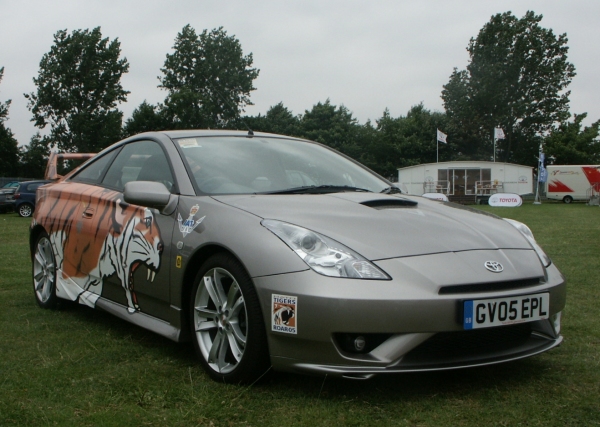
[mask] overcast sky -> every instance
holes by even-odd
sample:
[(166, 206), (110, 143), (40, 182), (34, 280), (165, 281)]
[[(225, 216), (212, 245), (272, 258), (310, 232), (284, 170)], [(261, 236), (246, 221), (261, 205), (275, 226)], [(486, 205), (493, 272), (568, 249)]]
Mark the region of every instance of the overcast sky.
[(27, 144), (35, 131), (23, 94), (36, 91), (32, 79), (38, 75), (40, 59), (50, 50), (56, 31), (101, 27), (103, 37), (120, 39), (122, 54), (130, 63), (129, 73), (122, 78), (122, 85), (130, 92), (127, 103), (119, 104), (126, 120), (144, 99), (153, 104), (164, 100), (166, 93), (157, 88), (159, 75), (167, 53), (171, 53), (176, 35), (188, 23), (198, 31), (222, 27), (240, 41), (245, 54), (253, 52), (254, 66), (261, 70), (250, 99), (256, 104), (245, 109), (248, 115), (264, 114), (271, 106), (281, 102), (295, 114), (301, 114), (329, 98), (332, 104), (346, 106), (361, 123), (378, 120), (386, 107), (393, 117), (405, 115), (412, 106), (421, 103), (431, 111), (444, 111), (440, 94), (454, 67), (464, 69), (468, 63), (467, 45), (493, 14), (510, 11), (520, 19), (528, 9), (543, 15), (542, 26), (553, 30), (557, 34), (568, 33), (569, 61), (575, 65), (577, 74), (569, 87), (572, 113), (588, 112), (587, 125), (600, 119), (599, 92), (600, 36), (600, 0), (304, 0), (300, 1), (268, 0), (255, 1), (241, 0), (101, 0), (0, 0), (0, 67), (5, 66), (4, 77), (0, 85), (0, 103), (12, 98), (7, 126), (12, 130), (20, 145)]

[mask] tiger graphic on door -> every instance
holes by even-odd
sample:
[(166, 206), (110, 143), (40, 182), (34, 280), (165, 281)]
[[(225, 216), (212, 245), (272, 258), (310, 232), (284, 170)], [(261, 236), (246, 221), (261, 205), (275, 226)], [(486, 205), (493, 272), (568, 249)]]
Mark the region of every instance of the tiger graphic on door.
[[(129, 312), (133, 313), (140, 310), (134, 288), (134, 273), (142, 264), (148, 268), (147, 280), (152, 280), (160, 266), (163, 243), (151, 209), (125, 203), (122, 199), (123, 195), (115, 191), (76, 183), (67, 183), (63, 185), (56, 185), (48, 189), (40, 188), (38, 196), (38, 205), (33, 222), (42, 225), (48, 233), (56, 259), (57, 269), (57, 296), (79, 302), (94, 307), (97, 300), (102, 293), (104, 279), (114, 274), (118, 277), (125, 292)], [(57, 224), (55, 219), (60, 217), (68, 219)]]

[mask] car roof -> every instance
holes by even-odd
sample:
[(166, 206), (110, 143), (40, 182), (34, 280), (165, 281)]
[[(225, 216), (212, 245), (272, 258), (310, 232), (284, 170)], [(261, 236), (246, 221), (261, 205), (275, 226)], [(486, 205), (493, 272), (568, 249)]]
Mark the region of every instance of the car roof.
[(201, 129), (191, 129), (187, 130), (169, 130), (153, 132), (149, 132), (135, 135), (132, 137), (138, 137), (146, 135), (148, 136), (155, 135), (164, 135), (172, 139), (191, 137), (222, 136), (228, 136), (247, 137), (251, 136), (256, 137), (272, 137), (289, 139), (304, 140), (302, 139), (284, 135), (261, 132), (255, 132), (247, 130), (223, 130)]

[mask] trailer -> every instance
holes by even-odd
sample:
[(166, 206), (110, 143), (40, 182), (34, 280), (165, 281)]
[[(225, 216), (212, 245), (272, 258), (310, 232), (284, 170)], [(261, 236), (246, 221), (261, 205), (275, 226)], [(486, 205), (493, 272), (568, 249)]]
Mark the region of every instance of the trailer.
[(588, 203), (592, 203), (598, 200), (600, 193), (600, 165), (547, 165), (546, 197), (549, 199), (561, 200), (565, 203), (570, 203), (577, 200), (587, 201)]
[(528, 166), (499, 162), (477, 161), (452, 161), (417, 165), (398, 169), (398, 186), (409, 194), (420, 195), (427, 193), (441, 193), (446, 195), (452, 200), (465, 200), (469, 203), (486, 203), (491, 195), (501, 193), (511, 193), (523, 196), (533, 194), (533, 168)]

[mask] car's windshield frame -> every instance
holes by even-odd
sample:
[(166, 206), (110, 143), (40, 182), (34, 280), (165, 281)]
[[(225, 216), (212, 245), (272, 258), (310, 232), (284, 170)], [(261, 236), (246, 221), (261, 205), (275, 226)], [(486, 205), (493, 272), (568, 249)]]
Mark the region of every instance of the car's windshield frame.
[(210, 136), (173, 138), (175, 144), (180, 153), (192, 182), (198, 194), (211, 195), (236, 194), (279, 194), (326, 193), (348, 191), (363, 191), (380, 192), (390, 187), (390, 182), (347, 156), (322, 144), (299, 139), (265, 136)]

